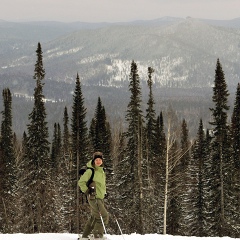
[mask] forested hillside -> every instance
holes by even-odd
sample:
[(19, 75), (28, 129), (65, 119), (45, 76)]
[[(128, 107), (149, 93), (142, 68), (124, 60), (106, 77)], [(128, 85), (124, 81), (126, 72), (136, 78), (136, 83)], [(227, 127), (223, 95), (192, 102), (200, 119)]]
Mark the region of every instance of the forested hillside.
[[(151, 66), (147, 66), (145, 86), (141, 81), (139, 71), (139, 63), (132, 60), (129, 65), (127, 92), (122, 92), (127, 102), (124, 110), (121, 105), (122, 97), (115, 88), (114, 98), (119, 100), (119, 106), (113, 110), (123, 117), (109, 120), (112, 113), (111, 102), (104, 103), (102, 99), (112, 93), (101, 87), (103, 96), (96, 94), (97, 87), (88, 86), (89, 95), (85, 95), (80, 73), (76, 73), (74, 87), (71, 91), (71, 97), (68, 101), (46, 102), (45, 91), (48, 91), (47, 71), (44, 60), (42, 46), (38, 43), (35, 56), (35, 61), (33, 73), (34, 85), (29, 95), (28, 108), (15, 104), (11, 88), (4, 88), (2, 92), (3, 105), (1, 113), (0, 170), (0, 233), (20, 232), (25, 233), (54, 232), (63, 232), (76, 233), (81, 232), (89, 209), (78, 189), (79, 168), (91, 159), (93, 151), (103, 151), (106, 170), (108, 195), (106, 203), (110, 212), (116, 215), (125, 233), (158, 233), (191, 236), (221, 236), (240, 237), (239, 207), (240, 181), (239, 171), (240, 131), (239, 107), (240, 85), (236, 83), (230, 109), (230, 92), (225, 78), (224, 65), (219, 58), (215, 59), (210, 92), (200, 87), (193, 97), (191, 92), (182, 92), (178, 89), (172, 89), (173, 103), (178, 101), (178, 96), (186, 96), (180, 115), (165, 97), (163, 91), (161, 98), (155, 94), (155, 69)], [(28, 119), (24, 120), (25, 128), (19, 138), (13, 131), (13, 109), (19, 107), (28, 114)], [(202, 96), (199, 103), (195, 97), (203, 91), (206, 96), (205, 103), (210, 102), (209, 106), (202, 109)], [(198, 126), (190, 130), (185, 115), (192, 121), (196, 121)], [(109, 233), (115, 233), (118, 228), (114, 222), (110, 222)], [(94, 109), (85, 108), (92, 98), (96, 99)], [(188, 106), (188, 102), (192, 97), (197, 107)], [(59, 118), (52, 118), (52, 111), (59, 112)], [(156, 101), (162, 101), (161, 108)], [(49, 119), (55, 123), (49, 125)], [(207, 124), (201, 120), (208, 119)], [(203, 115), (197, 115), (200, 111)]]
[[(149, 66), (154, 69), (153, 80), (153, 91), (155, 98), (157, 114), (165, 110), (171, 105), (180, 119), (184, 117), (188, 123), (191, 139), (196, 133), (199, 117), (203, 118), (203, 123), (207, 125), (210, 117), (208, 109), (211, 105), (212, 86), (214, 79), (215, 60), (219, 58), (224, 66), (224, 70), (230, 94), (229, 99), (229, 106), (233, 107), (235, 95), (235, 89), (240, 77), (239, 40), (239, 18), (227, 21), (218, 21), (188, 18), (184, 19), (176, 18), (163, 18), (150, 21), (141, 21), (121, 23), (85, 23), (35, 22), (17, 23), (0, 21), (0, 50), (1, 54), (0, 63), (0, 92), (5, 88), (9, 88), (13, 96), (13, 130), (20, 138), (26, 127), (29, 112), (33, 105), (32, 98), (35, 81), (31, 78), (34, 68), (36, 43), (40, 41), (43, 48), (43, 57), (46, 71), (44, 95), (46, 99), (47, 120), (50, 127), (50, 137), (53, 133), (52, 129), (56, 119), (62, 119), (62, 109), (66, 106), (71, 107), (72, 99), (77, 72), (81, 81), (86, 108), (88, 109), (87, 118), (89, 126), (99, 96), (108, 111), (109, 120), (113, 125), (117, 121), (123, 122), (129, 96), (128, 90), (130, 67), (132, 60), (136, 61), (142, 89), (143, 112), (148, 99), (147, 70)], [(0, 98), (0, 107), (4, 104)]]

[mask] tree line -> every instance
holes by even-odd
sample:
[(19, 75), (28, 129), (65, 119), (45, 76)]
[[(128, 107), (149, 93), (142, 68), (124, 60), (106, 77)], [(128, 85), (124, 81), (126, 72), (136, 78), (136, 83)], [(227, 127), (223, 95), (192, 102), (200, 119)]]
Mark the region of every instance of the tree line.
[(56, 121), (51, 142), (49, 140), (48, 125), (43, 92), (45, 72), (41, 44), (39, 43), (35, 54), (37, 58), (33, 77), (36, 81), (33, 108), (29, 115), (27, 131), (23, 133), (22, 139), (18, 139), (12, 129), (12, 96), (8, 87), (3, 90), (3, 104), (0, 145), (0, 233), (13, 233), (62, 232), (77, 233), (81, 232), (89, 212), (85, 197), (80, 192), (77, 183), (79, 176), (79, 169), (90, 160), (94, 151), (102, 151), (104, 155), (104, 165), (107, 178), (107, 197), (106, 204), (112, 220), (108, 227), (108, 232), (118, 234), (118, 227), (112, 218), (117, 217), (124, 233), (136, 232), (141, 234), (152, 233), (191, 236), (221, 236), (240, 237), (240, 84), (237, 85), (236, 97), (232, 114), (229, 113), (228, 98), (229, 94), (223, 69), (219, 59), (217, 59), (212, 99), (213, 107), (209, 109), (212, 117), (209, 121), (211, 129), (205, 129), (201, 117), (196, 137), (190, 140), (186, 119), (179, 120), (171, 106), (164, 112), (157, 114), (153, 92), (153, 79), (154, 69), (149, 67), (147, 73), (147, 84), (149, 91), (147, 108), (143, 110), (141, 86), (136, 62), (132, 61), (129, 76), (129, 88), (130, 96), (125, 115), (125, 124), (110, 126), (105, 109), (99, 96), (93, 119), (88, 126), (86, 119), (87, 110), (85, 106), (80, 79), (77, 73), (70, 116), (66, 106), (63, 110), (63, 125)]

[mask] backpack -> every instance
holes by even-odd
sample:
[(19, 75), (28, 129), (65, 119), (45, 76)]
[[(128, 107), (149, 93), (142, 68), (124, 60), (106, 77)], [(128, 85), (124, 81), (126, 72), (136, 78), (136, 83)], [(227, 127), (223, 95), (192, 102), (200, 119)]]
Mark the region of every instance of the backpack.
[[(85, 173), (87, 169), (91, 169), (92, 171), (92, 172), (91, 176), (86, 185), (87, 185), (88, 188), (89, 186), (93, 181), (94, 175), (94, 169), (92, 168), (86, 167), (88, 166), (83, 166), (79, 171), (79, 178), (81, 178), (81, 176)], [(81, 190), (79, 191), (82, 193), (83, 193)]]

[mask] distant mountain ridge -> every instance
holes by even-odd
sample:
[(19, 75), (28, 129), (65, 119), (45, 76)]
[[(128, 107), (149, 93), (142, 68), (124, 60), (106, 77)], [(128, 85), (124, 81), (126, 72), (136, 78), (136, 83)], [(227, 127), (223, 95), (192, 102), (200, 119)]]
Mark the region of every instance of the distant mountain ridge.
[[(36, 60), (36, 53), (37, 43), (41, 42), (43, 53), (43, 62), (46, 72), (44, 92), (47, 101), (48, 118), (49, 126), (63, 117), (63, 110), (66, 105), (71, 112), (72, 97), (77, 73), (79, 74), (83, 88), (83, 93), (88, 111), (88, 121), (90, 121), (97, 103), (98, 96), (100, 96), (107, 111), (111, 116), (112, 122), (123, 118), (129, 98), (128, 87), (131, 61), (135, 60), (138, 65), (139, 74), (142, 85), (143, 100), (144, 104), (148, 95), (148, 89), (146, 85), (148, 66), (153, 67), (154, 93), (158, 112), (167, 109), (170, 102), (177, 111), (179, 115), (192, 123), (188, 126), (192, 129), (197, 129), (199, 119), (195, 116), (202, 116), (204, 120), (209, 121), (208, 117), (217, 58), (220, 58), (231, 95), (231, 103), (236, 90), (237, 84), (240, 80), (240, 28), (239, 19), (228, 21), (207, 20), (190, 18), (183, 19), (167, 17), (146, 21), (139, 21), (119, 23), (90, 23), (32, 22), (12, 22), (0, 21), (0, 92), (4, 88), (9, 87), (13, 95), (14, 130), (21, 135), (28, 121), (28, 115), (32, 107), (31, 97), (34, 91), (35, 83), (33, 77)], [(2, 98), (0, 98), (0, 106), (2, 106)]]
[[(198, 87), (212, 87), (217, 57), (222, 62), (227, 82), (234, 87), (240, 79), (240, 42), (239, 38), (240, 30), (240, 18), (226, 21), (196, 19), (189, 17), (185, 19), (168, 17), (158, 19), (119, 23), (86, 23), (76, 22), (72, 23), (50, 22), (26, 22), (22, 23), (0, 22), (0, 78), (4, 84), (6, 83), (15, 91), (28, 93), (28, 83), (22, 84), (22, 81), (30, 81), (36, 58), (35, 53), (37, 41), (41, 41), (43, 52), (43, 58), (47, 79), (68, 84), (74, 83), (77, 72), (78, 72), (84, 85), (88, 86), (127, 87), (131, 61), (135, 60), (138, 64), (141, 81), (146, 82), (148, 66), (154, 67), (155, 71), (153, 76), (156, 88), (165, 87), (185, 88)], [(53, 95), (59, 93), (54, 91)]]

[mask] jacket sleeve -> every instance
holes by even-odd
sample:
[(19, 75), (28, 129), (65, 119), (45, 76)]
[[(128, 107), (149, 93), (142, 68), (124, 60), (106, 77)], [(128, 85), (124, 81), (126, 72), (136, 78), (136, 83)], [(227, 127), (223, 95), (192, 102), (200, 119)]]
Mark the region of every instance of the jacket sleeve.
[(85, 172), (80, 178), (78, 182), (78, 186), (80, 187), (81, 191), (85, 193), (88, 189), (87, 184), (87, 183), (91, 176), (92, 172), (92, 170), (91, 169), (87, 169)]

